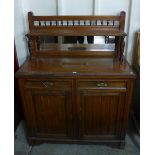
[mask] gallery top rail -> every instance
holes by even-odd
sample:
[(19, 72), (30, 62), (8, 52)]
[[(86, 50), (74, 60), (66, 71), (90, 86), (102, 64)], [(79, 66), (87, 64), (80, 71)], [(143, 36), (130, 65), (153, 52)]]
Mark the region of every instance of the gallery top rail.
[(64, 36), (85, 35), (95, 35), (93, 34), (100, 35), (111, 35), (122, 36), (127, 35), (124, 33), (125, 21), (125, 13), (126, 12), (122, 11), (119, 16), (34, 16), (32, 12), (28, 12), (29, 32), (30, 35), (45, 35), (43, 34), (50, 35), (60, 35)]

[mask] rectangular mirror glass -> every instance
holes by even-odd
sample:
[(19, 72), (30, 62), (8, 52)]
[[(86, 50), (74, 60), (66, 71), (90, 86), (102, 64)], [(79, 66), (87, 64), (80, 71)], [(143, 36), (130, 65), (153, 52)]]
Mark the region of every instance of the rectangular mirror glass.
[(57, 36), (39, 36), (37, 40), (37, 47), (38, 51), (42, 52), (49, 51), (115, 51), (115, 37), (113, 36)]

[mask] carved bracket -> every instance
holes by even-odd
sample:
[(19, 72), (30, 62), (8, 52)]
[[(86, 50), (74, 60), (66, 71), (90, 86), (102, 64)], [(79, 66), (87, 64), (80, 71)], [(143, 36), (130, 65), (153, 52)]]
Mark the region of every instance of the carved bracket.
[(124, 40), (125, 36), (119, 36), (115, 38), (115, 49), (117, 52), (117, 56), (120, 61), (123, 61), (123, 56), (125, 44)]
[(124, 39), (126, 37), (122, 36), (121, 37), (120, 51), (119, 60), (122, 61), (123, 61), (123, 56), (125, 44)]
[(32, 37), (30, 35), (26, 34), (26, 36), (28, 40), (28, 47), (30, 55), (32, 55)]

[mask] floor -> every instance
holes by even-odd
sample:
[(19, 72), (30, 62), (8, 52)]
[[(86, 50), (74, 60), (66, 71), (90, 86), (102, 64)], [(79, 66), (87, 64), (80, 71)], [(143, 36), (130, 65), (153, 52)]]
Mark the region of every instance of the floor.
[(125, 149), (113, 149), (113, 148), (102, 145), (88, 145), (68, 144), (42, 144), (37, 146), (33, 146), (33, 147), (28, 145), (25, 134), (25, 122), (23, 121), (21, 121), (16, 131), (15, 136), (15, 151), (14, 155), (139, 155), (140, 153), (140, 138), (133, 125), (133, 123), (134, 122), (130, 121), (127, 134), (126, 137), (126, 144)]

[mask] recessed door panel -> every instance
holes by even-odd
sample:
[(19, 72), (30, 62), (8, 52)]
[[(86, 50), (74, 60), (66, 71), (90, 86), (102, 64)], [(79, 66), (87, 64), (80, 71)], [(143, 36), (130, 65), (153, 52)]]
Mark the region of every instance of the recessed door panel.
[(125, 93), (97, 93), (93, 92), (85, 93), (87, 92), (83, 93), (80, 93), (79, 98), (79, 107), (80, 119), (79, 117), (80, 123), (80, 136), (84, 138), (92, 137), (97, 138), (109, 137), (116, 136), (120, 134), (120, 125), (122, 118), (122, 113), (124, 105), (125, 97)]
[(69, 92), (59, 92), (41, 91), (36, 91), (35, 90), (27, 92), (27, 96), (28, 96), (30, 102), (28, 103), (31, 108), (31, 112), (34, 113), (32, 120), (34, 120), (35, 127), (35, 131), (36, 135), (43, 136), (47, 135), (53, 137), (66, 137), (72, 133), (71, 128), (72, 115), (72, 111), (71, 98), (72, 100), (71, 93)]

